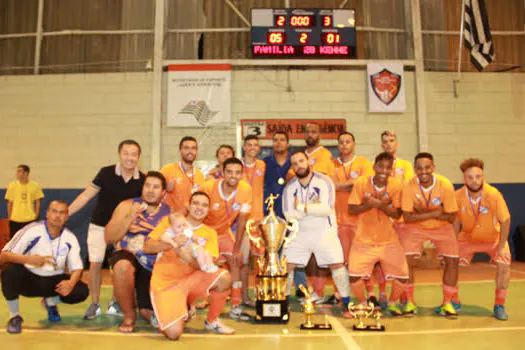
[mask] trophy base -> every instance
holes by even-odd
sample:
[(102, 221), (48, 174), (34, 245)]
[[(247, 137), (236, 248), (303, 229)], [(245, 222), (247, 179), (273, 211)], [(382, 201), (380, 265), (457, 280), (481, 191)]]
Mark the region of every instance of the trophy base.
[(377, 331), (382, 332), (386, 330), (384, 325), (376, 326), (378, 325), (367, 325), (364, 327), (359, 327), (356, 325), (354, 325), (353, 328), (354, 331)]
[(290, 315), (289, 314), (288, 300), (270, 300), (266, 301), (262, 300), (256, 300), (256, 308), (255, 323), (264, 323), (268, 324), (272, 323), (285, 324), (289, 322)]
[(330, 324), (313, 324), (310, 326), (309, 326), (305, 324), (301, 324), (300, 327), (301, 330), (332, 330), (332, 325)]

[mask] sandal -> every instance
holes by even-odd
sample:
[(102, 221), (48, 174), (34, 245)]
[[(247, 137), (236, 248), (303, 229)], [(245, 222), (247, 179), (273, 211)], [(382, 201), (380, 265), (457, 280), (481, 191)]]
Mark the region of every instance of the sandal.
[(129, 324), (121, 323), (118, 327), (118, 331), (121, 333), (127, 333), (125, 334), (134, 333), (135, 331), (135, 325), (133, 324)]

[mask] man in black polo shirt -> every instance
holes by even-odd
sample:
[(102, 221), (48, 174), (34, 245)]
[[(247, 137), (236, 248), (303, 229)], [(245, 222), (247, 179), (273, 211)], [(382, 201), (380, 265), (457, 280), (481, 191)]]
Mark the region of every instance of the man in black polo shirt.
[[(98, 194), (97, 202), (89, 225), (87, 241), (90, 265), (89, 274), (89, 285), (92, 301), (84, 316), (85, 320), (93, 320), (101, 314), (99, 302), (101, 281), (101, 268), (107, 247), (104, 237), (104, 230), (112, 215), (114, 210), (121, 201), (135, 197), (140, 197), (145, 178), (144, 174), (139, 171), (137, 167), (141, 152), (140, 144), (133, 140), (124, 140), (118, 146), (119, 163), (101, 168), (91, 184), (73, 201), (69, 207), (70, 216), (79, 210), (94, 197)], [(116, 302), (110, 301), (106, 314), (121, 315), (120, 307)]]

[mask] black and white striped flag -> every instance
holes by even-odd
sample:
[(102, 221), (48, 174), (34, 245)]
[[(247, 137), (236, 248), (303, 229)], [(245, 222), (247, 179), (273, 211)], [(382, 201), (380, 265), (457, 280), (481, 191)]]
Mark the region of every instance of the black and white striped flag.
[(490, 31), (486, 7), (485, 4), (485, 0), (466, 0), (465, 4), (464, 29), (464, 34), (465, 46), (469, 49), (471, 57), (471, 61), (476, 68), (480, 71), (484, 69), (487, 65), (493, 61), (495, 57), (494, 48)]

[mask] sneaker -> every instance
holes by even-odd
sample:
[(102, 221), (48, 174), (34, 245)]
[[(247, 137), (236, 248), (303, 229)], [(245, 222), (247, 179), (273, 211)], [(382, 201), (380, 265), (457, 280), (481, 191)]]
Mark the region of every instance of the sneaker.
[(48, 313), (48, 321), (51, 322), (59, 322), (61, 321), (61, 317), (58, 311), (58, 309), (56, 305), (50, 306), (47, 304), (45, 299), (46, 298), (42, 299), (42, 305), (44, 306)]
[(381, 309), (386, 309), (388, 306), (388, 300), (386, 296), (387, 295), (380, 295), (379, 302), (379, 306), (380, 304)]
[[(461, 310), (462, 304), (460, 303), (456, 303), (453, 301), (451, 301), (451, 303), (456, 312), (458, 315)], [(439, 314), (441, 311), (441, 307), (442, 307), (441, 305), (434, 308), (435, 313)]]
[(410, 301), (407, 301), (404, 306), (403, 309), (403, 315), (407, 317), (412, 317), (416, 315), (418, 310), (418, 308), (416, 304)]
[(402, 316), (404, 313), (398, 304), (397, 304), (386, 305), (388, 306), (384, 310), (389, 313), (391, 316), (395, 317)]
[(325, 305), (336, 305), (338, 304), (340, 300), (337, 299), (335, 295), (331, 295), (331, 296), (327, 298), (327, 299), (322, 302)]
[(505, 310), (504, 305), (503, 305), (498, 304), (494, 306), (494, 315), (496, 319), (504, 321), (508, 320), (508, 315)]
[(110, 301), (107, 308), (106, 315), (123, 317), (123, 313), (119, 303), (115, 301)]
[(439, 311), (439, 315), (443, 316), (450, 319), (456, 319), (457, 317), (457, 313), (455, 309), (452, 304), (453, 303), (448, 303), (441, 306)]
[(151, 316), (150, 321), (150, 323), (156, 330), (159, 326), (158, 321), (154, 313)]
[[(324, 302), (324, 298), (320, 296), (315, 292), (314, 292), (310, 294), (313, 304), (321, 304)], [(300, 301), (302, 305), (306, 302), (306, 298), (301, 298)]]
[(11, 334), (17, 334), (22, 332), (22, 325), (21, 327), (23, 320), (20, 314), (9, 319), (7, 327), (7, 332)]
[(370, 296), (367, 300), (367, 304), (368, 304), (372, 303), (374, 306), (374, 308), (378, 308), (380, 306), (379, 302), (375, 296)]
[(230, 318), (243, 321), (249, 321), (253, 318), (250, 315), (244, 312), (242, 306), (239, 305), (239, 306), (232, 307), (230, 311)]
[(101, 309), (99, 304), (91, 304), (86, 311), (86, 312), (83, 318), (85, 319), (83, 320), (92, 320), (96, 318), (101, 315)]
[(453, 301), (451, 302), (453, 306), (457, 313), (459, 313), (461, 310), (462, 306), (461, 302), (456, 303), (456, 302)]
[(215, 321), (209, 323), (206, 319), (205, 322), (204, 328), (209, 331), (220, 334), (223, 334), (230, 335), (235, 333), (235, 329), (229, 327), (223, 323), (222, 323), (220, 319), (217, 318)]

